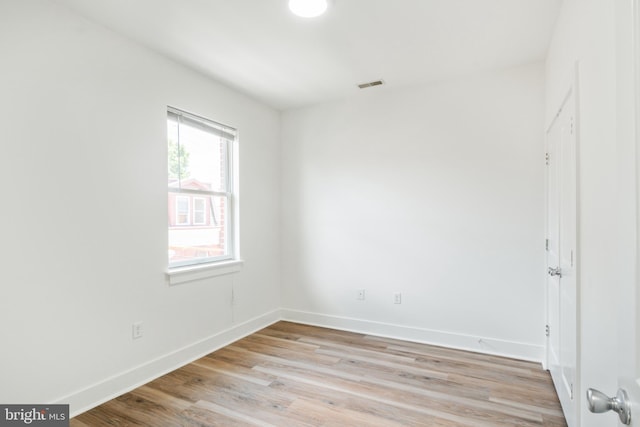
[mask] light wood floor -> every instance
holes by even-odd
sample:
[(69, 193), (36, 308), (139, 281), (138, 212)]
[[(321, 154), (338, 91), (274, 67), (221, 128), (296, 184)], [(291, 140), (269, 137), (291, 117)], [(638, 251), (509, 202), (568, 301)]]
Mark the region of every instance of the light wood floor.
[(566, 426), (550, 377), (538, 364), (414, 343), (284, 322), (279, 322), (143, 386), (80, 415), (71, 420), (71, 427), (128, 426), (139, 425), (159, 427), (164, 426), (376, 426)]

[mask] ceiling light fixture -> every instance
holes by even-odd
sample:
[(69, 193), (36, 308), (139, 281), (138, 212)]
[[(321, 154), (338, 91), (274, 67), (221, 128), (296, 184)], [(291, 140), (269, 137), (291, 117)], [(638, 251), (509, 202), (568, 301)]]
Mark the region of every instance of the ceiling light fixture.
[(328, 4), (327, 0), (289, 0), (289, 8), (291, 12), (298, 16), (307, 18), (311, 18), (319, 16), (323, 14), (327, 10)]

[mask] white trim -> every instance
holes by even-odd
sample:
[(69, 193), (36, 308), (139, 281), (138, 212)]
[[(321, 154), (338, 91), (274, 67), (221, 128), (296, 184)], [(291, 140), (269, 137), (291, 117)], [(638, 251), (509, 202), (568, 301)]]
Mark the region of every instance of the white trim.
[(286, 320), (299, 323), (390, 338), (440, 346), (486, 354), (495, 355), (542, 363), (545, 356), (545, 346), (485, 337), (467, 335), (416, 327), (338, 316), (287, 309), (282, 309), (282, 320)]
[(73, 417), (162, 376), (253, 333), (280, 320), (279, 310), (275, 310), (231, 327), (211, 336), (170, 353), (128, 370), (56, 400), (52, 404), (70, 404), (70, 416)]
[[(212, 273), (204, 275), (199, 273), (193, 277), (173, 279), (175, 270), (180, 275), (182, 266), (194, 265), (193, 258), (173, 263), (169, 260), (169, 270), (167, 274), (170, 285), (235, 272), (239, 270), (225, 268), (221, 269), (217, 261), (235, 260), (239, 258), (238, 243), (239, 235), (237, 225), (237, 204), (233, 204), (237, 197), (236, 192), (238, 188), (234, 182), (237, 178), (238, 170), (233, 154), (234, 148), (237, 141), (235, 129), (208, 119), (168, 106), (167, 111), (167, 122), (176, 121), (178, 125), (177, 142), (179, 147), (181, 142), (180, 131), (180, 126), (196, 127), (219, 137), (219, 142), (223, 152), (221, 156), (221, 167), (224, 174), (224, 191), (198, 190), (185, 189), (181, 188), (181, 178), (178, 179), (177, 187), (168, 186), (168, 194), (175, 193), (189, 194), (190, 196), (175, 196), (175, 223), (169, 225), (169, 232), (185, 229), (195, 230), (187, 226), (191, 225), (200, 226), (208, 224), (206, 218), (204, 222), (196, 222), (195, 202), (199, 196), (209, 200), (209, 208), (205, 205), (205, 213), (209, 212), (209, 218), (215, 218), (215, 204), (212, 197), (203, 196), (217, 196), (224, 200), (225, 210), (224, 220), (219, 224), (224, 228), (225, 240), (224, 254), (217, 257), (208, 257), (205, 262), (217, 262), (212, 267)], [(178, 208), (181, 200), (188, 198), (187, 209), (187, 222), (177, 222), (180, 217)], [(169, 249), (172, 244), (171, 235), (169, 241)], [(213, 272), (214, 268), (219, 272)], [(220, 216), (224, 213), (220, 211)]]
[(544, 346), (454, 333), (366, 320), (286, 309), (276, 309), (224, 330), (172, 352), (137, 366), (53, 401), (52, 404), (70, 404), (70, 416), (74, 417), (99, 405), (143, 385), (217, 350), (281, 320), (385, 337), (452, 348), (537, 362), (541, 363), (544, 357)]
[(240, 272), (244, 264), (244, 260), (230, 260), (232, 261), (227, 261), (187, 266), (169, 269), (166, 273), (165, 272), (169, 285), (175, 285), (203, 279)]

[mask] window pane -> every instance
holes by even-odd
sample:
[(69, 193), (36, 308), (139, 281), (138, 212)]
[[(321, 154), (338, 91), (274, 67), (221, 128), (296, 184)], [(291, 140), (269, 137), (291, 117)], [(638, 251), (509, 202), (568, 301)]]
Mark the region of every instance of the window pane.
[(226, 168), (228, 140), (210, 132), (201, 126), (197, 127), (173, 120), (168, 120), (168, 159), (169, 187), (195, 190), (218, 191), (227, 192), (227, 172)]
[(189, 202), (190, 202), (188, 197), (180, 196), (175, 197), (176, 205), (176, 225), (189, 225)]
[[(224, 257), (230, 254), (229, 235), (229, 199), (225, 196), (210, 196), (204, 197), (198, 196), (189, 197), (191, 204), (194, 208), (194, 220), (192, 226), (181, 226), (177, 221), (169, 224), (169, 263), (173, 266), (184, 264), (191, 264), (195, 261), (211, 258)], [(184, 196), (170, 197), (175, 193), (170, 193), (169, 201), (180, 199)], [(199, 218), (203, 219), (201, 223), (196, 223)]]
[(198, 197), (194, 197), (193, 202), (194, 219), (193, 221), (194, 225), (202, 225), (206, 224), (206, 199)]

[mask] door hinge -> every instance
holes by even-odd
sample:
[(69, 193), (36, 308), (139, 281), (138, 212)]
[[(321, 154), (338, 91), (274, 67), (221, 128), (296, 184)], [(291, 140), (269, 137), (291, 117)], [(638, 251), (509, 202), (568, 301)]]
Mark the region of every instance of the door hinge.
[(570, 122), (570, 132), (573, 136), (574, 132), (574, 117), (571, 117)]
[(547, 153), (545, 153), (545, 164), (548, 165), (549, 165), (550, 159), (550, 155), (547, 151)]
[(570, 385), (570, 399), (573, 400), (574, 398), (574, 385), (572, 382)]
[(545, 250), (548, 251), (549, 249), (549, 239), (545, 239)]
[(549, 325), (545, 325), (545, 336), (548, 337), (550, 336), (550, 327)]

